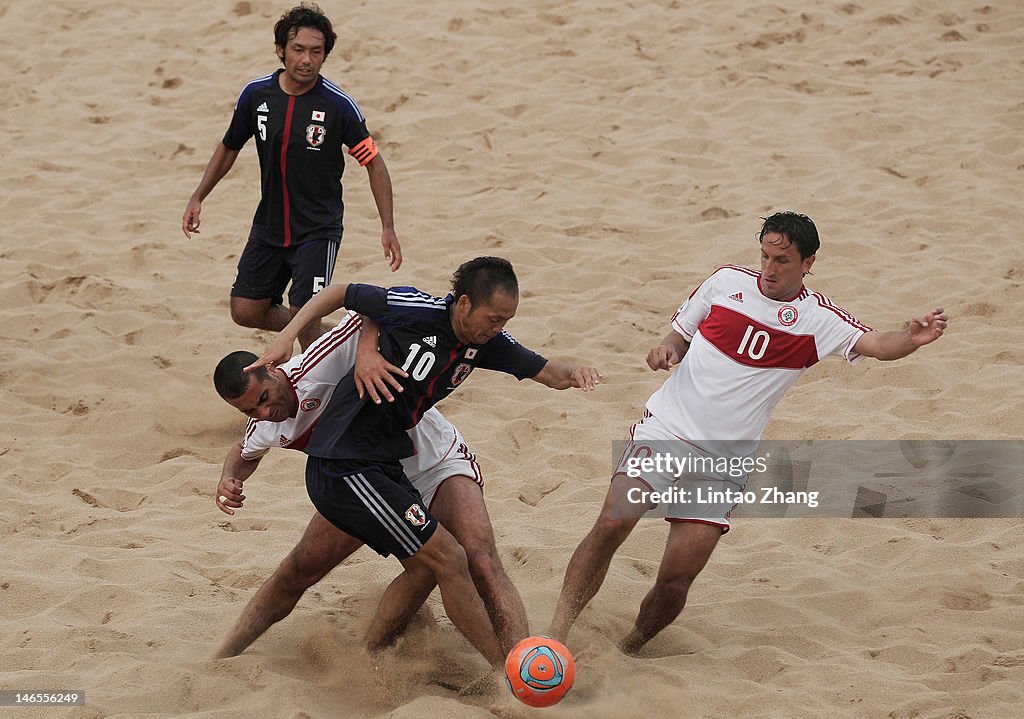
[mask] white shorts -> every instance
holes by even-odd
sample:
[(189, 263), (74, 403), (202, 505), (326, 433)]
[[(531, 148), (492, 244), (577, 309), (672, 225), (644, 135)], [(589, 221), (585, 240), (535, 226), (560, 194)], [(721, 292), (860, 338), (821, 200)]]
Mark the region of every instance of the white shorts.
[(432, 409), (425, 413), (421, 420), (409, 433), (417, 450), (417, 455), (401, 461), (405, 472), (413, 485), (419, 492), (425, 505), (429, 510), (438, 487), (446, 480), (454, 476), (465, 476), (475, 481), (482, 489), (484, 484), (482, 472), (474, 454), (470, 451), (463, 437), (454, 426), (436, 410)]
[[(731, 514), (737, 503), (730, 496), (742, 490), (746, 482), (746, 474), (732, 475), (711, 470), (692, 468), (693, 463), (707, 462), (708, 467), (721, 460), (706, 448), (682, 439), (668, 431), (656, 417), (645, 411), (645, 417), (632, 426), (630, 431), (631, 439), (627, 444), (613, 475), (638, 479), (649, 488), (650, 492), (631, 490), (628, 501), (648, 507), (647, 516), (660, 516), (671, 522), (695, 522), (719, 526), (723, 533), (729, 531)], [(653, 466), (651, 462), (645, 466), (643, 460), (664, 456), (669, 451), (676, 460), (690, 462), (686, 469), (663, 463)], [(654, 492), (661, 497), (651, 497)]]

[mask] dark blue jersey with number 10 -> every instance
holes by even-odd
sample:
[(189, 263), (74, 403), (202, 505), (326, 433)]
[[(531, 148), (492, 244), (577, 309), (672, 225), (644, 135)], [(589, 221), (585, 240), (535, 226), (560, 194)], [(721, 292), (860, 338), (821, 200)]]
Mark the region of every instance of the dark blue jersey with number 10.
[(352, 371), (340, 382), (313, 432), (305, 452), (319, 458), (395, 461), (412, 455), (415, 451), (406, 431), (417, 423), (425, 411), (450, 394), (478, 367), (508, 373), (520, 380), (533, 377), (543, 369), (546, 359), (519, 344), (504, 331), (483, 345), (461, 343), (455, 335), (450, 318), (452, 297), (438, 298), (410, 287), (383, 288), (367, 285), (349, 284), (344, 306), (376, 321), (381, 327), (379, 343), (381, 354), (390, 362), (408, 372), (408, 378), (397, 378), (403, 387), (402, 393), (393, 392), (395, 402), (378, 404), (358, 398)]

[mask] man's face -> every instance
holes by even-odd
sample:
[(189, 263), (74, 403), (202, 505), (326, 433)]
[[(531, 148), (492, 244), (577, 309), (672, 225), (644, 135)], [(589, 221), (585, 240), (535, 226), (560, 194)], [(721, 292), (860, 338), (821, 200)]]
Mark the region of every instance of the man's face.
[(255, 373), (249, 373), (249, 382), (245, 392), (237, 397), (226, 401), (244, 414), (253, 419), (275, 422), (281, 422), (295, 415), (297, 407), (297, 399), (291, 387), (278, 370), (272, 370), (268, 376), (262, 379)]
[(787, 236), (778, 233), (768, 232), (761, 241), (761, 272), (760, 289), (769, 298), (780, 301), (790, 300), (799, 292), (803, 285), (803, 277), (815, 260), (814, 256), (802, 259), (796, 245), (791, 242)]
[(518, 305), (518, 296), (499, 290), (494, 292), (488, 300), (473, 306), (467, 295), (461, 295), (453, 307), (452, 324), (459, 341), (468, 344), (484, 344), (502, 331), (506, 323), (515, 315)]
[(277, 52), (285, 67), (285, 72), (292, 83), (302, 86), (311, 85), (316, 79), (325, 60), (325, 42), (323, 33), (312, 28), (302, 27), (288, 40), (288, 44), (284, 48), (277, 46)]

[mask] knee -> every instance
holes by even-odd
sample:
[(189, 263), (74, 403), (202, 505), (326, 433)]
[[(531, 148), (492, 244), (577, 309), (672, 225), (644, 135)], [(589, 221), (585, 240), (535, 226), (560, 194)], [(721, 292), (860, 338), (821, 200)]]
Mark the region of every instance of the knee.
[(635, 521), (613, 517), (606, 513), (602, 513), (595, 524), (591, 534), (595, 541), (604, 546), (618, 547), (629, 535), (635, 525)]
[(243, 327), (258, 327), (258, 319), (254, 314), (250, 308), (243, 307), (232, 298), (230, 309), (231, 318), (234, 323)]
[(451, 534), (442, 530), (435, 533), (416, 555), (433, 574), (440, 580), (453, 574), (465, 574), (467, 570), (467, 555), (462, 545), (457, 542)]
[(434, 572), (424, 565), (410, 564), (404, 567), (404, 571), (407, 573), (410, 580), (414, 585), (424, 588), (428, 587), (432, 590), (437, 583), (437, 578)]
[(325, 572), (321, 571), (313, 571), (306, 569), (292, 557), (288, 557), (281, 564), (275, 573), (273, 578), (280, 590), (288, 594), (299, 595), (315, 584), (324, 576)]
[(494, 586), (504, 575), (504, 570), (496, 551), (493, 546), (467, 551), (467, 559), (471, 575), (476, 585), (488, 587)]

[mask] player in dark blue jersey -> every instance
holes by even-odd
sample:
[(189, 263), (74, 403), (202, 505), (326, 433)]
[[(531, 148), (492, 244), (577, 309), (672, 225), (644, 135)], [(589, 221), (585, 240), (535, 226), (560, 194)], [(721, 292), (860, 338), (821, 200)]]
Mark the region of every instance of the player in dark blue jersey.
[[(245, 142), (254, 137), (261, 168), (262, 195), (231, 291), (231, 315), (237, 325), (280, 331), (313, 294), (330, 283), (343, 230), (342, 177), (345, 151), (367, 169), (369, 184), (381, 218), (383, 251), (392, 270), (398, 270), (403, 256), (394, 228), (392, 187), (387, 167), (366, 127), (365, 119), (353, 98), (318, 73), (337, 39), (329, 19), (313, 4), (293, 8), (275, 24), (276, 51), (285, 68), (246, 84), (237, 101), (229, 128), (210, 161), (183, 214), (182, 228), (187, 237), (199, 232), (201, 204), (234, 163)], [(323, 332), (319, 318), (314, 318), (298, 335), (304, 349)], [(290, 280), (289, 309), (284, 306), (284, 291)]]
[(310, 317), (326, 315), (342, 307), (367, 315), (380, 325), (380, 352), (391, 366), (394, 402), (374, 403), (349, 372), (339, 383), (307, 445), (306, 489), (317, 510), (337, 527), (358, 538), (382, 555), (394, 554), (407, 568), (434, 572), (450, 619), (479, 649), (479, 627), (466, 626), (464, 600), (473, 590), (463, 549), (431, 515), (403, 473), (399, 461), (414, 451), (405, 429), (414, 425), (423, 412), (455, 390), (478, 367), (505, 372), (521, 379), (529, 378), (556, 389), (593, 389), (602, 377), (596, 369), (548, 360), (518, 344), (503, 328), (518, 308), (518, 283), (510, 263), (502, 258), (482, 257), (463, 264), (455, 274), (452, 293), (442, 299), (409, 287), (386, 289), (360, 284), (336, 285), (324, 289), (304, 307), (266, 352), (248, 370), (288, 360), (299, 329)]

